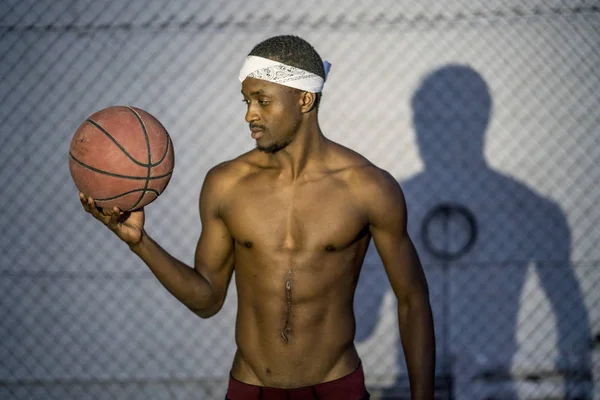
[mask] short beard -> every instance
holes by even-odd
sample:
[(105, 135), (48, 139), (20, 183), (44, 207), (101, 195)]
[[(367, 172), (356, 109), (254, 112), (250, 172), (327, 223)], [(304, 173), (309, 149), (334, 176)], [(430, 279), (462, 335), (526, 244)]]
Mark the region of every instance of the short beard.
[(282, 141), (278, 143), (273, 143), (267, 146), (259, 146), (257, 143), (257, 149), (262, 152), (269, 154), (274, 154), (288, 146), (291, 142), (291, 140), (285, 140), (287, 141)]

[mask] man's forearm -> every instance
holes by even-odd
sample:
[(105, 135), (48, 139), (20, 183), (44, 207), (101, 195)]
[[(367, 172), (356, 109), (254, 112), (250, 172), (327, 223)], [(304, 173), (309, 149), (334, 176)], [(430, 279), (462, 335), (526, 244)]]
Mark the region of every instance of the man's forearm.
[(215, 314), (211, 311), (217, 306), (218, 301), (208, 281), (199, 273), (194, 269), (172, 256), (145, 233), (139, 243), (130, 247), (132, 251), (140, 257), (148, 266), (153, 273), (168, 291), (192, 311), (203, 317), (207, 317)]
[(405, 304), (399, 304), (398, 314), (401, 339), (406, 361), (408, 371), (411, 390), (411, 398), (414, 400), (432, 400), (434, 393), (435, 357), (435, 340), (432, 313), (429, 303), (427, 299), (409, 301)]

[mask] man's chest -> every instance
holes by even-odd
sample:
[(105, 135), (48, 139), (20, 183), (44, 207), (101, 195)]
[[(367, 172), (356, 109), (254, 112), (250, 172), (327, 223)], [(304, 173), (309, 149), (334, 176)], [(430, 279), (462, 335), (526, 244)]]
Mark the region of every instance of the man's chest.
[(347, 247), (364, 234), (367, 227), (366, 217), (359, 203), (347, 187), (335, 182), (325, 181), (300, 185), (249, 185), (240, 188), (235, 197), (224, 207), (223, 217), (234, 239), (241, 245), (259, 247), (265, 250), (298, 251), (336, 251)]

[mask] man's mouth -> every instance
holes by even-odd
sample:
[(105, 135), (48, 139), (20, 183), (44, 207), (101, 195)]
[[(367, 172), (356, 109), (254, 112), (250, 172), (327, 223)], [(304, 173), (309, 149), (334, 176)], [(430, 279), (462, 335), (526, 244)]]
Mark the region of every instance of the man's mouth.
[(264, 131), (264, 127), (260, 126), (250, 126), (251, 134), (251, 135), (253, 139), (257, 139), (261, 137), (262, 136)]

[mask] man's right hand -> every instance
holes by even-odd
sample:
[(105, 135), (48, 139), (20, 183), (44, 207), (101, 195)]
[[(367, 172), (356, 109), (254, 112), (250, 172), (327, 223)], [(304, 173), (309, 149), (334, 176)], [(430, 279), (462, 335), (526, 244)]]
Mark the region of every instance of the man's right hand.
[(112, 210), (98, 207), (93, 199), (80, 192), (79, 194), (80, 200), (86, 212), (92, 214), (96, 219), (100, 221), (116, 234), (119, 238), (125, 242), (130, 246), (134, 246), (140, 242), (144, 234), (143, 230), (145, 218), (143, 209), (136, 210), (129, 212), (124, 212), (115, 206)]

